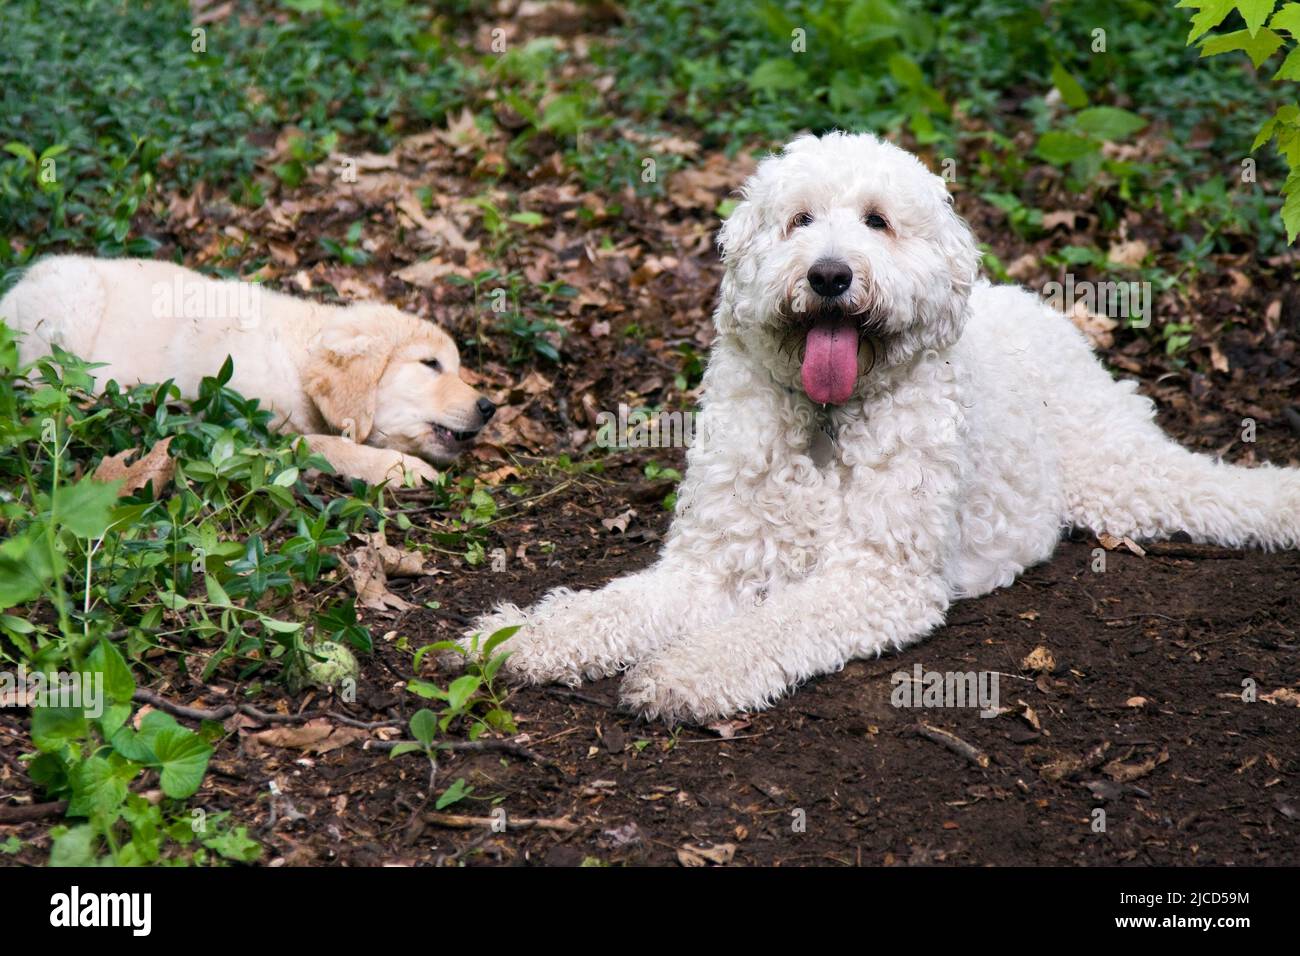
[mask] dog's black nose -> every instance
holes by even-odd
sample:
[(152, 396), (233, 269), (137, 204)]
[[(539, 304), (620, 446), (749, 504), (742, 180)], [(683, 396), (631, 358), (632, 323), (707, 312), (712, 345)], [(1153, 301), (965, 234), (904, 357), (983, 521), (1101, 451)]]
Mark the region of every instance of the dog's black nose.
[(821, 296), (831, 298), (841, 295), (852, 283), (853, 273), (848, 264), (840, 260), (830, 259), (820, 259), (814, 263), (807, 273), (809, 283), (814, 291)]
[(484, 397), (477, 401), (476, 406), (483, 420), (483, 424), (487, 424), (493, 416), (497, 407), (492, 401)]

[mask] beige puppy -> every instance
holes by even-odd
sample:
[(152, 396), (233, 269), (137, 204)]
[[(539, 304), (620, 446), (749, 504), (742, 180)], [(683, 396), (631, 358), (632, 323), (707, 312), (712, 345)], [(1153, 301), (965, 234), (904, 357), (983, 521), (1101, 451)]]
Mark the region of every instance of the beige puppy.
[(231, 387), (274, 411), (273, 428), (302, 434), (339, 472), (371, 482), (402, 481), (406, 472), (430, 479), (437, 474), (428, 463), (449, 465), (493, 415), (495, 405), (459, 378), (459, 354), (453, 341), (433, 324), (379, 303), (332, 306), (284, 295), (250, 283), (214, 280), (173, 264), (158, 261), (60, 256), (40, 260), (0, 302), (0, 318), (21, 336), (20, 360), (26, 363), (49, 353), (51, 343), (88, 361), (106, 363), (96, 373), (98, 386), (112, 378), (125, 387), (173, 379), (185, 397), (195, 397), (202, 377), (215, 375), (228, 355), (234, 360)]

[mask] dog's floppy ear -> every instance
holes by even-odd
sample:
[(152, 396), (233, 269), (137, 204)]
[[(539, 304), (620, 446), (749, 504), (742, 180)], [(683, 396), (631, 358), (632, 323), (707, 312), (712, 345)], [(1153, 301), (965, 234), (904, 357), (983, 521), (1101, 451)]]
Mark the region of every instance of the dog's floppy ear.
[(304, 388), (329, 426), (357, 443), (363, 443), (372, 430), (376, 407), (377, 387), (391, 356), (393, 344), (381, 329), (366, 329), (358, 317), (349, 316), (327, 326), (311, 345), (303, 379)]
[(941, 186), (943, 207), (940, 213), (941, 222), (936, 241), (946, 263), (949, 280), (949, 287), (923, 307), (922, 347), (940, 349), (948, 347), (960, 337), (965, 325), (969, 295), (977, 278), (982, 255), (967, 224), (957, 213), (945, 188)]
[(755, 239), (760, 228), (761, 218), (755, 202), (750, 198), (743, 198), (723, 222), (717, 238), (722, 261), (729, 265), (744, 253), (745, 248)]

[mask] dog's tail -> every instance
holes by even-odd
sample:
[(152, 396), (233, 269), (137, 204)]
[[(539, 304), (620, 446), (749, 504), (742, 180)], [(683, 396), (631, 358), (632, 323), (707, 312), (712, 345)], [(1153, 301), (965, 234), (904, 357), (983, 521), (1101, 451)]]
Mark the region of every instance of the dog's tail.
[(1156, 426), (1151, 402), (1131, 392), (1116, 404), (1113, 392), (1104, 417), (1088, 417), (1094, 424), (1073, 435), (1069, 444), (1075, 452), (1066, 468), (1067, 515), (1072, 524), (1094, 531), (1141, 539), (1160, 539), (1182, 531), (1196, 541), (1232, 547), (1300, 549), (1300, 469), (1269, 466), (1245, 467), (1230, 465), (1180, 447)]

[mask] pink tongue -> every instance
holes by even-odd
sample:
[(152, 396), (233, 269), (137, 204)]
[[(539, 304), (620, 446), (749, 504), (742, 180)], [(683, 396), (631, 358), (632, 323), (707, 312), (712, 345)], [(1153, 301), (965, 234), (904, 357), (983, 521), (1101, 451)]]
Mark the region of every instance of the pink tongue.
[(842, 404), (850, 398), (859, 374), (858, 357), (858, 332), (855, 321), (850, 317), (819, 320), (808, 332), (801, 374), (803, 388), (810, 399), (819, 404)]

